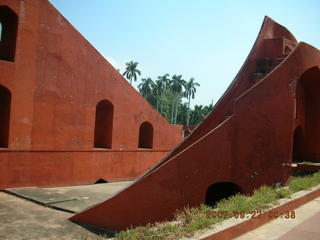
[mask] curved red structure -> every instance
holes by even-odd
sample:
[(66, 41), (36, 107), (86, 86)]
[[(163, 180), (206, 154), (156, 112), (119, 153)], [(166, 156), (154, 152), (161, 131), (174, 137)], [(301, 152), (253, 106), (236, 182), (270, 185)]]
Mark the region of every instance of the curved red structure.
[(179, 145), (166, 157), (128, 187), (105, 201), (73, 216), (70, 220), (115, 230), (122, 230), (132, 226), (136, 226), (172, 218), (176, 210), (182, 208), (187, 205), (196, 206), (205, 201), (210, 203), (237, 192), (249, 193), (263, 184), (269, 185), (285, 183), (291, 173), (291, 161), (320, 161), (320, 143), (319, 139), (320, 117), (320, 95), (316, 93), (320, 86), (320, 51), (303, 42), (298, 43), (292, 34), (285, 28), (269, 18), (265, 17), (261, 30), (251, 51), (244, 64), (228, 89), (205, 120)]

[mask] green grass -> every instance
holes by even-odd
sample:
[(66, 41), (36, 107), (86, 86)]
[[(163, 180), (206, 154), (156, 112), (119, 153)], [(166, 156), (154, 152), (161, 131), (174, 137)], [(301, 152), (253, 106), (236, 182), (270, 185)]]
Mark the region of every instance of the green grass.
[(317, 172), (311, 176), (299, 177), (295, 178), (288, 183), (289, 188), (292, 192), (296, 192), (302, 190), (315, 186), (320, 183), (320, 172)]
[[(150, 224), (146, 226), (129, 229), (116, 234), (115, 239), (124, 240), (162, 240), (167, 239), (169, 240), (178, 239), (182, 237), (192, 237), (196, 231), (208, 229), (215, 224), (233, 216), (232, 213), (237, 212), (250, 213), (255, 210), (261, 210), (269, 208), (280, 199), (285, 197), (289, 198), (292, 193), (315, 186), (320, 184), (320, 171), (310, 176), (293, 178), (288, 184), (288, 187), (284, 188), (274, 188), (267, 186), (262, 186), (253, 192), (252, 196), (247, 196), (238, 194), (222, 200), (218, 202), (215, 209), (206, 205), (202, 204), (198, 207), (193, 208), (187, 207), (181, 210), (176, 213), (174, 221), (170, 222), (165, 222)], [(229, 213), (226, 216), (221, 218), (207, 217), (208, 212), (219, 211)]]
[(308, 161), (305, 161), (301, 162), (301, 164), (308, 165), (312, 165), (316, 166), (320, 165), (320, 163), (317, 163)]

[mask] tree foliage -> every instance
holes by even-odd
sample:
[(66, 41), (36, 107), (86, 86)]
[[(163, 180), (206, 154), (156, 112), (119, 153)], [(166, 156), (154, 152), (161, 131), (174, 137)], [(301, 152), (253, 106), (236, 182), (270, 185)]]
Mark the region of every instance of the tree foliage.
[[(151, 79), (150, 77), (141, 79), (141, 81), (138, 85), (138, 89), (141, 95), (160, 113), (172, 124), (178, 124), (190, 126), (198, 125), (212, 109), (212, 103), (206, 106), (200, 105), (195, 105), (193, 110), (190, 108), (191, 100), (195, 98), (197, 88), (201, 85), (192, 78), (188, 81), (184, 80), (182, 75), (175, 74), (171, 76), (167, 73), (160, 76), (158, 76), (156, 80)], [(132, 80), (137, 81), (137, 75), (141, 75), (141, 73), (137, 68), (138, 62), (131, 61), (126, 64), (126, 69), (123, 74), (132, 84)]]
[(123, 76), (125, 76), (130, 82), (130, 84), (132, 84), (132, 80), (137, 81), (137, 75), (141, 75), (140, 69), (139, 71), (137, 68), (138, 62), (135, 62), (131, 61), (127, 63), (126, 64), (126, 68), (124, 72), (123, 71)]

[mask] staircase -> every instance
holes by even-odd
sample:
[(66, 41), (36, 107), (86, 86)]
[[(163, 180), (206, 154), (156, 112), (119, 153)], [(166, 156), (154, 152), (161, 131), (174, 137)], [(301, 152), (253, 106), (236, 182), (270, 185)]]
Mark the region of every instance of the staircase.
[(264, 56), (265, 57), (258, 57), (255, 61), (256, 68), (254, 72), (250, 74), (250, 81), (252, 85), (256, 83), (262, 79), (276, 67), (289, 55), (296, 46), (297, 44), (287, 39), (283, 38), (275, 38), (271, 39), (265, 39), (263, 43), (263, 49), (265, 49)]

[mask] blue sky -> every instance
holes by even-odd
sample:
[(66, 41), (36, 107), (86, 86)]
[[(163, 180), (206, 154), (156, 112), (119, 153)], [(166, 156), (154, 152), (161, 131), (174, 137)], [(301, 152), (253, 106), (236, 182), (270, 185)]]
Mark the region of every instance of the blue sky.
[(123, 70), (126, 62), (133, 60), (139, 62), (138, 68), (142, 71), (142, 78), (150, 77), (155, 80), (157, 76), (167, 73), (172, 74), (182, 74), (184, 79), (189, 80), (192, 76), (200, 85), (193, 103), (205, 105), (217, 101), (229, 85), (242, 65), (254, 42), (261, 26), (264, 16), (267, 15), (286, 27), (294, 34), (298, 41), (304, 41), (320, 49), (320, 0), (314, 0), (273, 0), (263, 1), (215, 0), (78, 0), (49, 0), (77, 29), (91, 44), (117, 68)]

